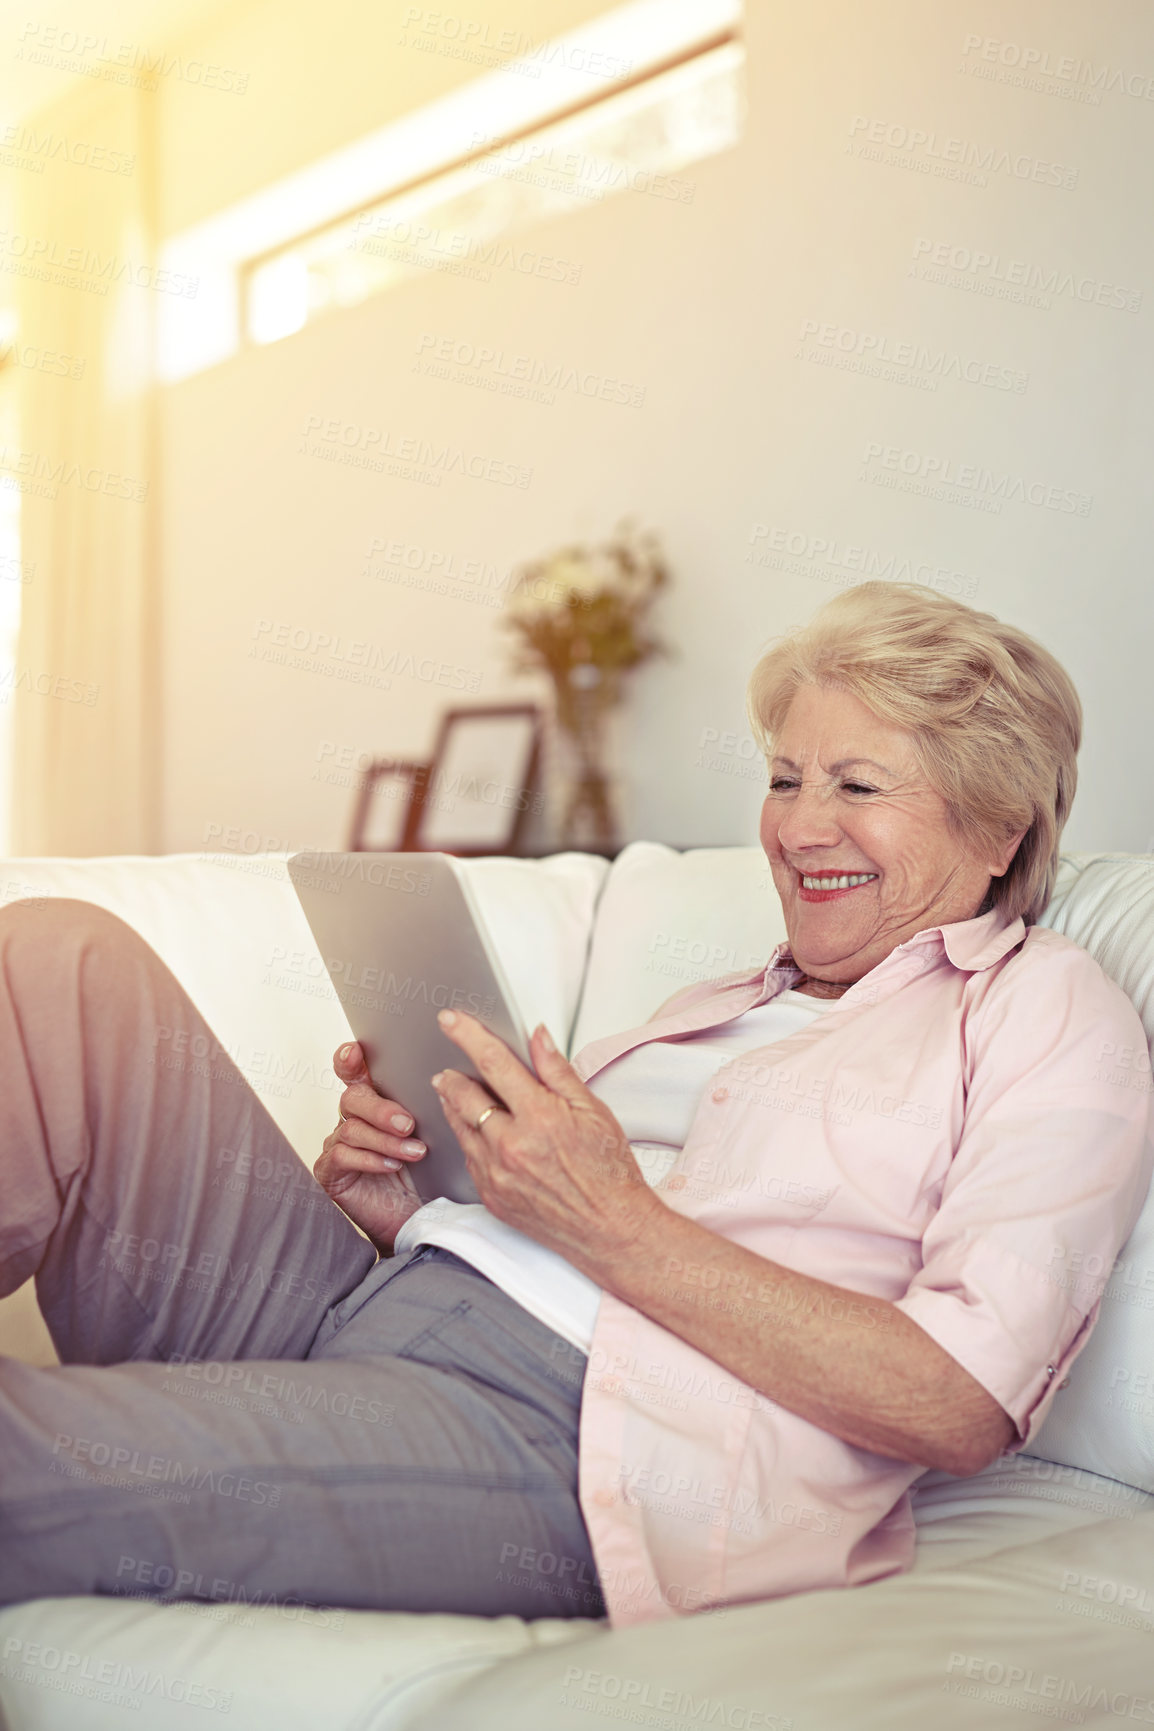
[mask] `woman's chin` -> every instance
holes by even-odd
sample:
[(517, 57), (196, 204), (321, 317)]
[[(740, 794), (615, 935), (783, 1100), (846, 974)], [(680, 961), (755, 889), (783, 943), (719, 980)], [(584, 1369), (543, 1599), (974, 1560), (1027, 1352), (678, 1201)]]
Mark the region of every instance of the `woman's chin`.
[(818, 910), (807, 909), (800, 917), (795, 917), (788, 922), (787, 929), (790, 952), (798, 966), (810, 974), (816, 969), (835, 964), (857, 953), (862, 944), (862, 938)]

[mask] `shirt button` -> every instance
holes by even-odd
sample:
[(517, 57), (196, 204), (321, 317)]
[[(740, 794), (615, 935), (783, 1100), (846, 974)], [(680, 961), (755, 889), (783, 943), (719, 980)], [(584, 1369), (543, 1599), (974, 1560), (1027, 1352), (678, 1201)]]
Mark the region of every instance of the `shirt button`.
[(711, 1099), (716, 1103), (724, 1102), (728, 1096), (728, 1090), (724, 1087), (718, 1087), (712, 1091)]
[(609, 1508), (614, 1504), (615, 1496), (611, 1490), (602, 1489), (595, 1492), (593, 1496), (593, 1500), (596, 1505), (603, 1508)]

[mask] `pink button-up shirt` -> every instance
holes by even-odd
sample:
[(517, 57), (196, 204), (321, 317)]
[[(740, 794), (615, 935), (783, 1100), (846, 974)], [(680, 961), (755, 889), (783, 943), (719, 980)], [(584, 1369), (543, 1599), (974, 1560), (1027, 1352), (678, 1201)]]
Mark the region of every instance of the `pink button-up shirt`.
[[(687, 1143), (657, 1191), (668, 1206), (773, 1262), (845, 1289), (830, 1305), (861, 1324), (861, 1351), (871, 1351), (871, 1314), (853, 1294), (893, 1301), (987, 1389), (1016, 1423), (1018, 1450), (1032, 1439), (1098, 1315), (1103, 1285), (1078, 1271), (1110, 1268), (1143, 1203), (1153, 1162), (1147, 1077), (1121, 1084), (1109, 1054), (1146, 1043), (1133, 1005), (1086, 951), (1063, 936), (994, 912), (926, 930), (901, 944), (801, 1032), (724, 1064), (700, 1102)], [(915, 1538), (908, 1488), (924, 1469), (857, 1448), (780, 1406), (629, 1305), (606, 1293), (601, 1302), (583, 1389), (579, 1496), (614, 1626), (809, 1589), (861, 1584), (910, 1566)], [(764, 971), (689, 986), (643, 1027), (586, 1044), (574, 1061), (585, 1080), (637, 1045), (721, 1025), (794, 985), (801, 973), (782, 944)], [(670, 1269), (671, 1280), (692, 1286), (702, 1271)]]

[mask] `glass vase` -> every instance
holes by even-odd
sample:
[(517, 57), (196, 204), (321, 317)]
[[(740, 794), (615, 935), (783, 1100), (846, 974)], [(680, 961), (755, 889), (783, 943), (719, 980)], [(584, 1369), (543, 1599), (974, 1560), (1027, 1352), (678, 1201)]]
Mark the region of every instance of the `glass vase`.
[[(568, 759), (558, 837), (562, 848), (615, 854), (620, 844), (611, 778), (605, 765), (605, 727), (607, 706), (600, 680), (587, 677), (599, 670), (589, 667), (584, 679), (572, 678), (566, 715), (558, 720), (566, 742)], [(575, 667), (573, 674), (580, 674), (584, 669)]]

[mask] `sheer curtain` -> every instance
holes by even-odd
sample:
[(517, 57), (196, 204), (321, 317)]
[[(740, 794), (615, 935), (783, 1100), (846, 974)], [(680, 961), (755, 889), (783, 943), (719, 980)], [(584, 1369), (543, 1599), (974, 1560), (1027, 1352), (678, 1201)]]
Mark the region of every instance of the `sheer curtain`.
[(13, 852), (73, 855), (156, 851), (159, 838), (158, 572), (155, 551), (155, 405), (152, 364), (156, 299), (164, 284), (154, 269), (152, 94), (87, 81), (24, 126), (18, 182), (18, 227), (7, 236), (5, 267), (20, 283), (20, 448), (4, 452), (4, 474), (21, 491), (22, 557), (35, 573), (25, 588), (13, 688)]

